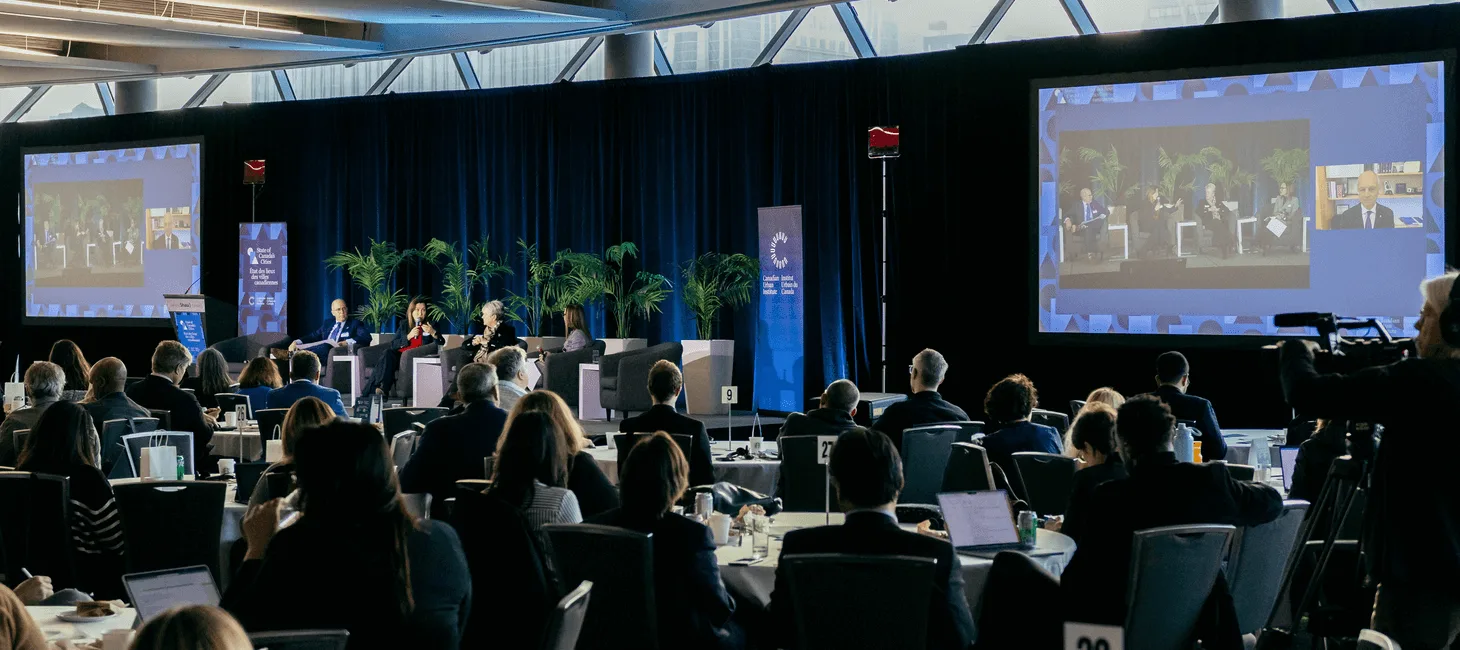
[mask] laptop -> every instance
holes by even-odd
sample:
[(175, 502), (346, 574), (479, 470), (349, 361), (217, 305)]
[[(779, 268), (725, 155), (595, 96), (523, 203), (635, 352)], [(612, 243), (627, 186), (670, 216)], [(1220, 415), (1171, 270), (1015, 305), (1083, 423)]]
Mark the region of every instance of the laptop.
[[(938, 498), (946, 530), (957, 552), (989, 557), (1006, 550), (1024, 550), (1020, 543), (1014, 519), (1005, 490), (939, 493)], [(1039, 551), (1025, 550), (1030, 555), (1041, 555)]]
[(1285, 491), (1291, 491), (1296, 465), (1299, 447), (1293, 446), (1284, 446), (1279, 448), (1280, 460), (1282, 471), (1282, 478)]
[(123, 575), (122, 579), (129, 599), (136, 611), (138, 625), (171, 608), (188, 605), (204, 605), (217, 606), (221, 600), (212, 576), (207, 567), (202, 565), (189, 567)]

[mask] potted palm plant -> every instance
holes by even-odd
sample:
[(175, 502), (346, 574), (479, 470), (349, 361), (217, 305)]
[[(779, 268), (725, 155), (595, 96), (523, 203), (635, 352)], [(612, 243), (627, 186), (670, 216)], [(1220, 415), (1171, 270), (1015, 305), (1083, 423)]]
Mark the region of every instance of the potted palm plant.
[(371, 240), (368, 253), (363, 253), (357, 248), (352, 251), (340, 251), (325, 261), (327, 269), (345, 271), (354, 283), (366, 292), (367, 301), (356, 309), (356, 316), (370, 324), (375, 331), (372, 335), (372, 344), (379, 344), (383, 330), (387, 325), (394, 326), (396, 315), (402, 313), (409, 300), (404, 291), (395, 288), (395, 275), (400, 266), (419, 254), (415, 249), (397, 250), (393, 243)]
[(681, 269), (684, 279), (680, 294), (694, 317), (699, 339), (682, 341), (684, 382), (687, 410), (689, 414), (708, 415), (728, 413), (728, 405), (721, 404), (717, 397), (721, 387), (731, 384), (733, 373), (734, 340), (713, 338), (722, 308), (733, 310), (748, 304), (760, 279), (759, 260), (743, 254), (707, 253), (686, 263)]
[(565, 337), (543, 336), (541, 329), (543, 316), (552, 314), (557, 297), (556, 293), (562, 284), (553, 261), (540, 259), (538, 244), (528, 245), (524, 239), (518, 239), (519, 256), (524, 262), (526, 287), (524, 293), (508, 292), (508, 298), (505, 302), (510, 319), (524, 324), (528, 336), (520, 337), (526, 341), (530, 350), (555, 348), (562, 345)]
[(626, 241), (607, 249), (604, 254), (605, 270), (604, 296), (614, 320), (614, 338), (605, 338), (605, 354), (645, 348), (648, 344), (647, 338), (630, 338), (634, 317), (648, 320), (653, 313), (660, 312), (660, 305), (671, 293), (672, 285), (667, 278), (659, 274), (641, 271), (630, 277), (626, 270), (627, 259), (638, 257), (638, 250), (635, 244)]

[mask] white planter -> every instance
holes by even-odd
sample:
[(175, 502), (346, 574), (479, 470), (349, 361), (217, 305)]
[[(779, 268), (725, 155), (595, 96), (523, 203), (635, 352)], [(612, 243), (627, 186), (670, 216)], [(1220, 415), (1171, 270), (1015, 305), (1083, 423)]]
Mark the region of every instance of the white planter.
[(729, 386), (733, 380), (734, 340), (684, 340), (682, 362), (687, 413), (694, 415), (721, 415), (729, 413), (729, 405), (722, 404), (719, 395), (720, 387)]
[(646, 338), (607, 338), (602, 340), (605, 344), (604, 355), (634, 350), (644, 349), (648, 347), (648, 342)]
[(535, 352), (540, 348), (544, 350), (550, 350), (562, 347), (566, 340), (566, 337), (556, 336), (543, 336), (537, 337), (530, 336), (521, 338), (527, 342), (529, 352)]

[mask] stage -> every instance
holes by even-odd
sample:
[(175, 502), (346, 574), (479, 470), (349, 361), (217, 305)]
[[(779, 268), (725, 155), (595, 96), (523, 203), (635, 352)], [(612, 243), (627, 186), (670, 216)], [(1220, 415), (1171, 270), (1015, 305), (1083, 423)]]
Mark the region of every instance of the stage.
[[(724, 415), (708, 416), (688, 416), (704, 423), (711, 440), (732, 440), (743, 441), (751, 436), (752, 426), (756, 424), (754, 413), (750, 411), (733, 411), (728, 418)], [(578, 420), (585, 433), (591, 437), (617, 433), (624, 419), (616, 415), (614, 421), (598, 420)], [(768, 440), (774, 440), (786, 418), (762, 414), (759, 417), (760, 435)]]

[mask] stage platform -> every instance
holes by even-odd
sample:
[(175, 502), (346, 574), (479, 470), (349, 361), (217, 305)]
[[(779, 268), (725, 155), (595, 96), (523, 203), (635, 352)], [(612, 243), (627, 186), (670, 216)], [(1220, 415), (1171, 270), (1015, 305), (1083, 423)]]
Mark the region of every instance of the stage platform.
[[(689, 416), (704, 423), (711, 440), (729, 440), (733, 432), (733, 440), (742, 441), (751, 436), (752, 426), (756, 423), (754, 413), (750, 411), (732, 411), (729, 418), (723, 415), (709, 416)], [(597, 420), (578, 420), (586, 435), (599, 436), (618, 432), (623, 419), (616, 413), (613, 421)], [(763, 414), (758, 418), (762, 436), (768, 440), (773, 440), (777, 435), (786, 418)]]

